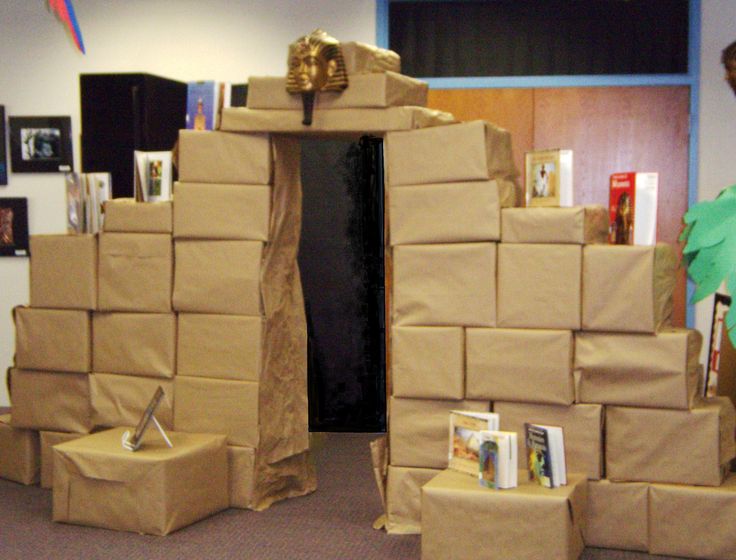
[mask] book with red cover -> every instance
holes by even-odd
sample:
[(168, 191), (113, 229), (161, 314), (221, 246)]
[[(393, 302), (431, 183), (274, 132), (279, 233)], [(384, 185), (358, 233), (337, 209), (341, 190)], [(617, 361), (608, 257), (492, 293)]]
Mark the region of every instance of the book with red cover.
[(654, 245), (656, 241), (656, 225), (658, 173), (623, 172), (611, 174), (609, 191), (610, 195), (609, 202), (610, 219), (609, 224), (609, 242), (613, 244), (634, 245)]

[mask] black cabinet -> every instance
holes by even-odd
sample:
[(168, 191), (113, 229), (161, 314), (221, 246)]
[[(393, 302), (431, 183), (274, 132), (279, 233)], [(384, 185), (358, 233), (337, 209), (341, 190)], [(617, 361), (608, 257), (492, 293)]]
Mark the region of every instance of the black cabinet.
[(80, 74), (82, 168), (83, 172), (108, 171), (112, 174), (113, 195), (115, 197), (133, 197), (133, 150), (156, 151), (171, 150), (176, 142), (179, 130), (185, 128), (187, 87), (186, 83), (143, 73), (125, 73), (121, 74)]

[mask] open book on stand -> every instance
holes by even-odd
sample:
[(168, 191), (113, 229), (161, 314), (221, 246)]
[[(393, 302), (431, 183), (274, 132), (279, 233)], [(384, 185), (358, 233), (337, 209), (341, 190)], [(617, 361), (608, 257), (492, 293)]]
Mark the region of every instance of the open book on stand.
[(499, 414), (491, 413), (460, 411), (450, 411), (450, 429), (449, 468), (477, 476), (480, 468), (479, 454), (481, 441), (480, 437), (481, 431), (495, 431), (499, 429)]
[(543, 486), (551, 488), (567, 485), (564, 439), (562, 427), (525, 423), (525, 434), (529, 479), (537, 482)]

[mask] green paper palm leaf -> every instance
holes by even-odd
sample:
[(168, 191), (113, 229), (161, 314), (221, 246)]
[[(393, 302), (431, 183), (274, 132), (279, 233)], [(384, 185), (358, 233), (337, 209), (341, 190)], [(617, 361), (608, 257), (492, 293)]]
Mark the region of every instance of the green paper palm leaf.
[[(688, 265), (688, 274), (697, 287), (690, 303), (696, 303), (715, 292), (724, 280), (730, 293), (736, 297), (736, 184), (723, 190), (715, 200), (698, 203), (688, 210), (683, 219), (685, 227), (679, 240), (687, 242), (682, 253)], [(725, 321), (730, 339), (736, 346), (736, 314), (729, 311), (726, 316)]]

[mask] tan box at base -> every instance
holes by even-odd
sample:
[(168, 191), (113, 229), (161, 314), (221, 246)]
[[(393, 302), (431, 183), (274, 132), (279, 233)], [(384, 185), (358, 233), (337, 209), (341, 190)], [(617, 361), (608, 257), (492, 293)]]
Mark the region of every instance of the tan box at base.
[(474, 560), (481, 557), (488, 560), (504, 560), (528, 558), (546, 558), (558, 560), (576, 560), (584, 550), (582, 535), (586, 505), (587, 483), (584, 476), (569, 474), (567, 486), (550, 489), (525, 481), (521, 482), (517, 488), (505, 490), (494, 490), (481, 487), (476, 478), (462, 473), (446, 470), (424, 485), (422, 492), (422, 560)]
[(608, 243), (608, 210), (604, 206), (596, 205), (566, 208), (558, 207), (541, 207), (511, 208), (503, 209), (501, 213), (501, 241), (505, 243), (526, 243), (581, 244)]
[(250, 447), (228, 446), (229, 484), (229, 503), (230, 507), (245, 509), (249, 509), (253, 507), (253, 495), (255, 460), (255, 449)]
[(736, 454), (734, 439), (736, 424), (734, 406), (728, 398), (716, 397), (703, 402), (691, 410), (676, 410), (610, 406), (606, 407), (606, 477), (614, 481), (642, 481), (710, 486), (720, 486), (728, 464)]
[(451, 244), (395, 246), (393, 250), (393, 324), (399, 326), (412, 325), (435, 326), (495, 326), (496, 318), (496, 243), (458, 243)]
[(259, 384), (254, 382), (213, 379), (176, 375), (174, 389), (176, 397), (174, 411), (174, 426), (176, 431), (191, 432), (219, 433), (227, 435), (229, 445), (258, 448), (259, 438)]
[(253, 316), (261, 315), (262, 310), (260, 287), (261, 262), (263, 243), (258, 241), (235, 241), (177, 240), (175, 244), (175, 281), (173, 297), (174, 310), (203, 313), (248, 315)]
[(53, 445), (83, 437), (87, 434), (47, 431), (40, 431), (40, 457), (41, 469), (40, 484), (42, 488), (51, 489), (53, 485)]
[(15, 427), (54, 431), (87, 433), (92, 429), (91, 419), (89, 381), (89, 374), (48, 372), (30, 370), (10, 369), (11, 424)]
[(386, 504), (387, 513), (386, 530), (389, 534), (421, 534), (421, 502), (422, 486), (428, 482), (440, 473), (440, 469), (413, 468), (388, 466)]
[(479, 401), (459, 400), (461, 401), (413, 399), (392, 397), (389, 404), (389, 436), (390, 462), (391, 466), (420, 467), (438, 469), (447, 468), (450, 445), (449, 418), (451, 410), (467, 410), (479, 412), (488, 412), (491, 404), (487, 401)]
[(172, 233), (172, 201), (148, 202), (138, 202), (132, 198), (118, 198), (106, 201), (104, 207), (105, 211), (104, 232), (140, 233)]
[(736, 538), (734, 538), (734, 526), (736, 526), (736, 476), (732, 472), (722, 486), (713, 488), (697, 486), (652, 484), (649, 493), (649, 508), (650, 530), (649, 552), (652, 554), (718, 560), (736, 560)]
[(584, 537), (586, 546), (641, 551), (648, 551), (648, 524), (649, 520), (648, 499), (649, 483), (637, 483), (611, 482), (607, 480), (588, 481), (588, 497)]
[(134, 453), (121, 448), (121, 437), (126, 428), (117, 428), (56, 445), (54, 453), (53, 521), (157, 535), (165, 535), (228, 507), (228, 476), (227, 449), (224, 435), (167, 433), (174, 446), (170, 449), (158, 434), (147, 434), (140, 449)]
[(36, 430), (16, 428), (10, 425), (11, 414), (0, 415), (0, 478), (28, 485), (39, 482), (40, 464), (39, 434)]
[(582, 473), (592, 480), (600, 479), (603, 473), (603, 406), (594, 404), (575, 404), (567, 406), (494, 401), (493, 411), (500, 415), (500, 430), (517, 432), (519, 449), (519, 469), (527, 469), (524, 435), (525, 431), (524, 426), (525, 422), (563, 427), (567, 471)]
[(97, 309), (97, 237), (89, 234), (77, 235), (31, 235), (30, 240), (30, 303), (32, 307), (40, 308)]
[(144, 377), (98, 373), (93, 373), (90, 377), (90, 389), (93, 425), (97, 427), (104, 427), (135, 426), (138, 422), (155, 393), (158, 387), (163, 388), (165, 397), (160, 401), (154, 415), (164, 428), (173, 429), (174, 380)]
[(393, 327), (391, 340), (392, 350), (391, 378), (393, 395), (399, 397), (438, 399), (462, 399), (464, 395), (464, 358), (465, 336), (464, 329), (460, 327)]

